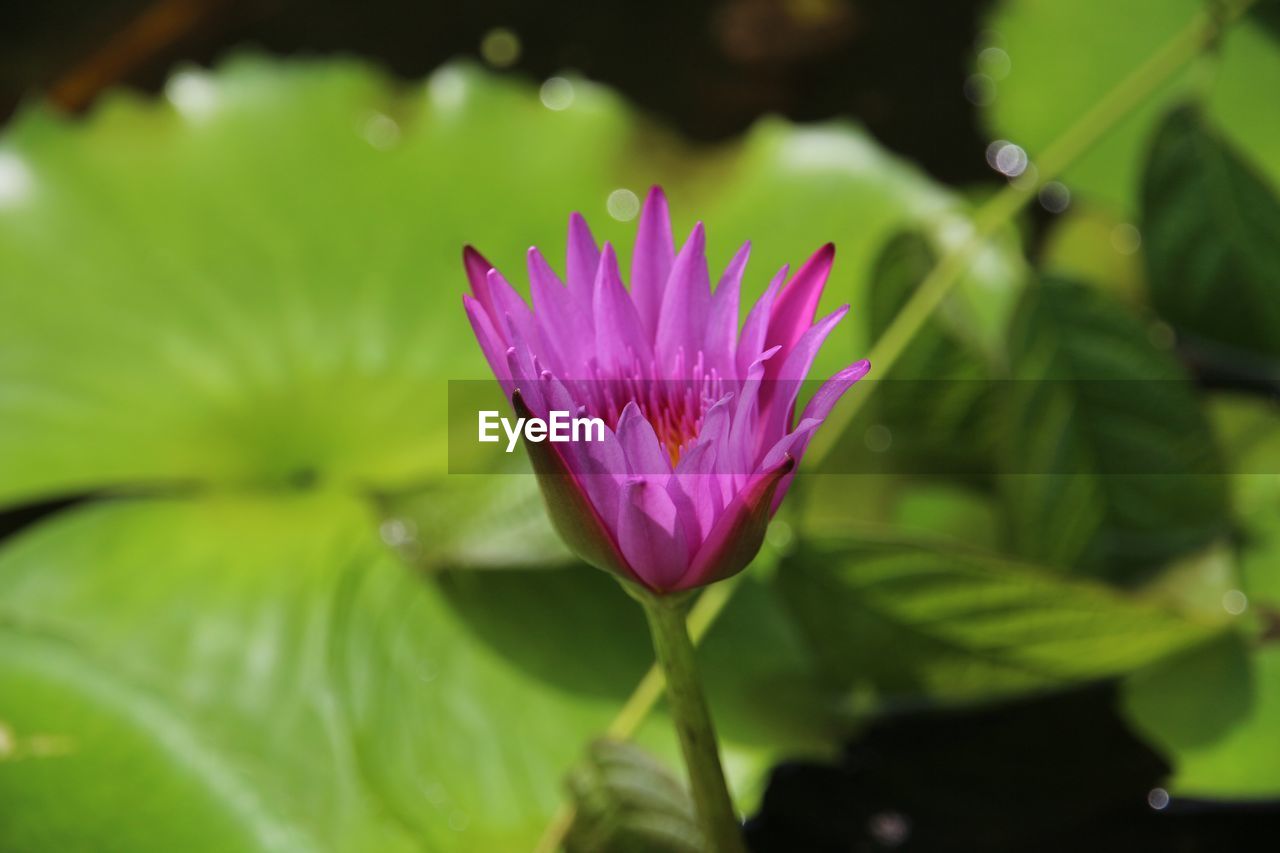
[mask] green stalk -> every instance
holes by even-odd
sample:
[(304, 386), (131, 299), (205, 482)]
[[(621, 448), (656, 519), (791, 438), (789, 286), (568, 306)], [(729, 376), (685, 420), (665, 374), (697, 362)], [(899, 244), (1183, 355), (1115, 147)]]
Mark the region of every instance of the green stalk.
[(715, 731), (698, 675), (692, 644), (681, 604), (683, 597), (656, 596), (646, 592), (632, 592), (644, 609), (650, 628), (657, 661), (665, 676), (667, 698), (685, 762), (696, 813), (709, 851), (713, 853), (745, 853), (742, 827), (736, 815), (723, 773)]
[[(1029, 203), (1044, 184), (1052, 181), (1196, 57), (1217, 44), (1224, 27), (1239, 19), (1255, 0), (1228, 0), (1201, 13), (1111, 90), (1040, 154), (1024, 176), (1011, 182), (979, 209), (974, 217), (973, 230), (968, 239), (941, 257), (867, 355), (877, 376), (885, 375), (960, 279), (977, 253)], [(833, 410), (807, 450), (806, 463), (816, 466), (830, 453), (877, 386), (874, 382)]]

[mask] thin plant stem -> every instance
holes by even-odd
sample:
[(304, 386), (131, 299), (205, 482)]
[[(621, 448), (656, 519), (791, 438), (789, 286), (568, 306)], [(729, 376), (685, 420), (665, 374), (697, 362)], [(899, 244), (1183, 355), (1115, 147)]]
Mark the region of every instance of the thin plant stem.
[[(868, 357), (877, 375), (885, 376), (909, 344), (960, 279), (977, 253), (1026, 206), (1044, 184), (1052, 181), (1201, 52), (1215, 45), (1223, 27), (1239, 18), (1254, 0), (1242, 0), (1226, 8), (1201, 12), (1132, 73), (1113, 88), (1040, 154), (1024, 175), (1011, 181), (976, 212), (971, 232), (965, 240), (943, 255), (873, 346)], [(873, 382), (832, 411), (823, 427), (813, 440), (805, 457), (820, 465), (868, 400), (878, 383)]]
[[(956, 283), (983, 244), (1010, 222), (1044, 184), (1056, 178), (1109, 131), (1185, 65), (1217, 41), (1222, 29), (1240, 18), (1255, 0), (1241, 0), (1224, 9), (1200, 14), (1098, 102), (1038, 157), (1034, 178), (1009, 184), (975, 213), (973, 231), (966, 240), (943, 256), (871, 349), (869, 359), (879, 375), (888, 371)], [(608, 728), (607, 735), (619, 739), (630, 739), (661, 696), (664, 681), (660, 669), (651, 667)], [(876, 386), (870, 382), (862, 393), (852, 395), (831, 413), (824, 430), (818, 432), (806, 455), (820, 461), (832, 450), (841, 433), (852, 422)], [(691, 641), (696, 645), (729, 601), (738, 579), (732, 578), (705, 589), (687, 617)], [(552, 853), (559, 849), (575, 817), (574, 805), (564, 801), (541, 838), (534, 853)]]
[[(655, 663), (646, 672), (631, 695), (605, 731), (606, 737), (617, 740), (630, 740), (662, 696), (665, 680), (661, 668)], [(730, 599), (740, 580), (739, 575), (719, 582), (707, 588), (701, 593), (688, 613), (686, 622), (691, 642), (697, 646)], [(539, 841), (534, 853), (554, 853), (559, 850), (572, 825), (577, 812), (571, 800), (563, 800)]]
[(742, 827), (736, 815), (723, 773), (718, 742), (697, 669), (693, 645), (679, 598), (642, 592), (635, 595), (643, 607), (650, 627), (656, 657), (665, 679), (668, 704), (684, 759), (695, 809), (707, 848), (712, 853), (745, 853)]

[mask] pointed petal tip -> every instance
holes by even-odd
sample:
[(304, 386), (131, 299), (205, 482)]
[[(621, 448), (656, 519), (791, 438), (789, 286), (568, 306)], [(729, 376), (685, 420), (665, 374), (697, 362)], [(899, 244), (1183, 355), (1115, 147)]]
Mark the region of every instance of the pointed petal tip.
[(651, 216), (660, 215), (664, 220), (668, 218), (668, 201), (664, 190), (660, 185), (654, 184), (648, 190), (643, 203), (641, 213), (641, 220), (648, 220)]
[(834, 242), (828, 242), (815, 251), (808, 261), (804, 265), (804, 267), (814, 266), (823, 267), (827, 270), (833, 265), (836, 249)]
[(462, 254), (463, 262), (468, 271), (473, 270), (492, 269), (494, 266), (486, 257), (470, 244), (464, 244)]
[(705, 255), (706, 237), (705, 228), (702, 221), (698, 221), (694, 225), (684, 246), (680, 251), (680, 255), (687, 251), (693, 251), (699, 254)]

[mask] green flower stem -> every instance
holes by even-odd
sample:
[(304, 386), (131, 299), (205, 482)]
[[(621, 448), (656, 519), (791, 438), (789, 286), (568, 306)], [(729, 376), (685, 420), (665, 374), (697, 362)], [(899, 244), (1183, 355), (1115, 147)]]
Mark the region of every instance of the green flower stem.
[(723, 773), (715, 731), (698, 675), (692, 642), (687, 628), (682, 603), (684, 596), (656, 596), (649, 593), (631, 591), (644, 608), (649, 624), (657, 660), (665, 676), (668, 703), (685, 761), (696, 812), (708, 849), (714, 853), (746, 853), (741, 824), (736, 815)]
[[(606, 737), (617, 740), (630, 740), (661, 697), (665, 686), (665, 681), (661, 667), (655, 662), (647, 671), (627, 701), (610, 724), (605, 733)], [(689, 637), (694, 646), (698, 645), (731, 597), (742, 576), (737, 575), (711, 585), (702, 591), (690, 610), (686, 621)], [(535, 848), (535, 853), (555, 853), (560, 850), (576, 816), (576, 810), (572, 801), (566, 799), (562, 802)]]

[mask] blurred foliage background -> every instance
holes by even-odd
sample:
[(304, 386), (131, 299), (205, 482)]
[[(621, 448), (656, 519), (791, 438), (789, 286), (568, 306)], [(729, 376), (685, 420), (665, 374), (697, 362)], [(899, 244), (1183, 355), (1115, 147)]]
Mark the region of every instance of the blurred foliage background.
[(569, 210), (583, 211), (599, 237), (629, 247), (639, 198), (653, 182), (666, 186), (679, 232), (705, 219), (715, 263), (752, 238), (749, 292), (829, 239), (840, 248), (825, 307), (851, 302), (855, 312), (815, 369), (824, 375), (870, 351), (878, 374), (832, 424), (826, 462), (800, 480), (756, 565), (730, 590), (699, 651), (753, 850), (1244, 850), (1280, 816), (1280, 200), (1280, 16), (1275, 2), (1203, 5), (1195, 0), (958, 3), (731, 0), (710, 4), (360, 4), (197, 0), (53, 2), (10, 9), (0, 47), (0, 387), (0, 850), (532, 850), (569, 792), (580, 804), (571, 849), (689, 849), (671, 738), (660, 705), (638, 729), (642, 753), (587, 745), (609, 726), (651, 661), (642, 617), (606, 576), (573, 564), (549, 530), (528, 476), (448, 474), (446, 384), (487, 373), (460, 308), (462, 243), (479, 245), (515, 282), (530, 243), (556, 254)]

